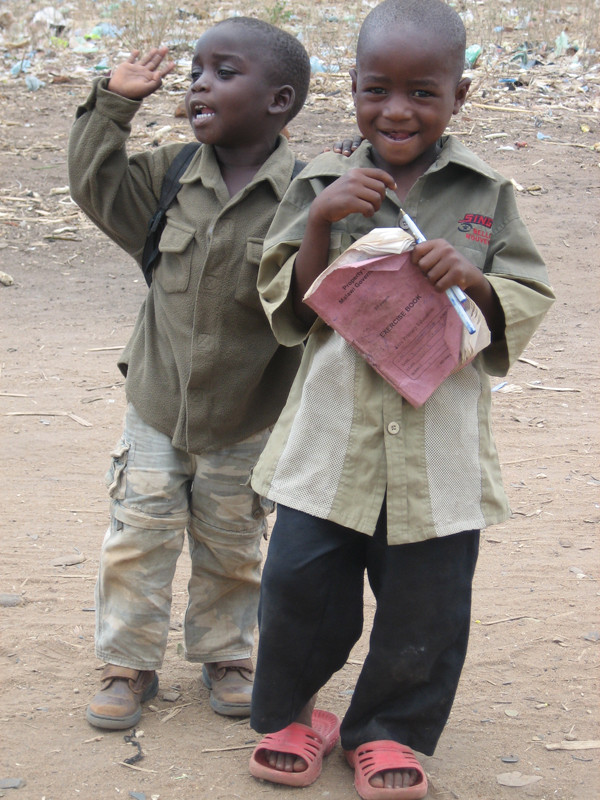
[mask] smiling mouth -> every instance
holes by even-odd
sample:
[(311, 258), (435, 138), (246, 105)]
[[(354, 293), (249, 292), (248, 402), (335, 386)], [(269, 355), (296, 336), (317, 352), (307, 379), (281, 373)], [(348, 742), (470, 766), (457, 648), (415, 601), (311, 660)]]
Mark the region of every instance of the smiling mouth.
[(415, 134), (411, 132), (393, 131), (388, 131), (380, 130), (380, 134), (389, 140), (393, 142), (403, 142), (407, 141), (412, 138)]
[(203, 121), (211, 118), (215, 116), (215, 113), (213, 109), (205, 106), (199, 106), (193, 109), (193, 116), (194, 120), (199, 121)]

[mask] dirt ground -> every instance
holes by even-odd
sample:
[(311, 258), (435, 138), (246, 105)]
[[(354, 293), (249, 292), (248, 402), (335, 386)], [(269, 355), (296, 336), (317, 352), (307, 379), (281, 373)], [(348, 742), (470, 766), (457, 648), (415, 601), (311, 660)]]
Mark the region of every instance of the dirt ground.
[[(138, 751), (120, 732), (101, 732), (87, 725), (83, 710), (98, 685), (100, 666), (94, 656), (94, 582), (109, 511), (103, 483), (109, 453), (120, 432), (125, 397), (115, 361), (130, 332), (145, 289), (137, 267), (79, 213), (66, 192), (65, 143), (76, 104), (86, 96), (89, 73), (80, 72), (63, 83), (48, 82), (43, 91), (27, 92), (17, 80), (0, 84), (0, 267), (15, 282), (0, 286), (0, 445), (2, 456), (2, 503), (0, 509), (0, 703), (1, 779), (22, 779), (20, 789), (0, 789), (0, 796), (31, 800), (139, 798), (170, 800), (287, 798), (298, 792), (254, 781), (247, 772), (247, 760), (257, 737), (247, 723), (213, 715), (197, 668), (180, 657), (189, 560), (182, 555), (176, 578), (171, 631), (158, 699), (146, 707), (137, 734), (144, 758), (131, 766), (123, 763)], [(472, 800), (593, 800), (600, 796), (598, 688), (598, 524), (600, 520), (598, 414), (600, 328), (598, 286), (599, 153), (590, 146), (600, 139), (597, 116), (557, 98), (540, 107), (535, 96), (509, 112), (475, 96), (452, 126), (463, 141), (519, 185), (519, 206), (548, 264), (558, 300), (503, 389), (493, 394), (494, 424), (514, 516), (507, 523), (485, 531), (475, 583), (470, 649), (454, 709), (435, 756), (422, 759), (430, 780), (430, 798)], [(353, 127), (348, 95), (326, 76), (314, 80), (310, 102), (290, 129), (297, 154), (310, 157)], [(150, 99), (136, 121), (133, 147), (145, 147), (164, 125), (170, 140), (188, 136), (186, 121), (172, 116), (181, 93), (175, 90)], [(353, 798), (352, 776), (338, 747), (327, 760), (320, 781), (301, 792), (305, 800)], [(344, 711), (366, 650), (364, 636), (348, 663), (324, 690), (319, 704), (340, 714)]]

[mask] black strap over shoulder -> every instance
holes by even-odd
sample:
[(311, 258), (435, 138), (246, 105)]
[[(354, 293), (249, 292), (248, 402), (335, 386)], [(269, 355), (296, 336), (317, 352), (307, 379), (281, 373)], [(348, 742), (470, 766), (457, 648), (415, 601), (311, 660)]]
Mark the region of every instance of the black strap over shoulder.
[[(171, 205), (181, 187), (180, 179), (187, 168), (194, 154), (201, 145), (196, 142), (185, 144), (171, 163), (164, 177), (158, 207), (148, 224), (148, 232), (142, 257), (142, 271), (148, 287), (151, 285), (153, 271), (160, 255), (159, 244), (162, 233), (166, 223), (166, 211)], [(294, 179), (306, 165), (307, 163), (296, 159), (291, 178)]]
[(153, 270), (160, 255), (159, 248), (159, 242), (166, 223), (166, 212), (172, 203), (181, 187), (180, 179), (187, 168), (194, 154), (201, 145), (195, 141), (185, 145), (172, 161), (164, 177), (158, 207), (148, 224), (148, 232), (142, 258), (142, 269), (147, 285), (151, 286)]

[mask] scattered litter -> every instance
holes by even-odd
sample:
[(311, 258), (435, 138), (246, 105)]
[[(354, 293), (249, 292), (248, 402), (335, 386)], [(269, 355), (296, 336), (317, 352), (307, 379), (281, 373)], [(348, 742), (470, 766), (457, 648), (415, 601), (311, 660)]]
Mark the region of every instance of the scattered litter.
[(29, 91), (37, 91), (42, 88), (46, 85), (44, 81), (42, 81), (35, 76), (31, 75), (27, 75), (25, 79), (26, 86)]
[(329, 65), (325, 63), (320, 59), (316, 56), (311, 56), (310, 61), (311, 73), (335, 73), (339, 72), (339, 65), (335, 64)]
[(177, 691), (171, 690), (167, 690), (162, 693), (161, 696), (162, 699), (167, 702), (175, 702), (181, 697), (181, 693)]
[(570, 741), (564, 740), (558, 743), (550, 743), (545, 745), (546, 750), (577, 750), (600, 749), (600, 740), (576, 741)]
[(582, 391), (578, 388), (564, 387), (552, 387), (543, 385), (540, 383), (527, 383), (528, 388), (537, 389), (548, 391), (563, 392), (574, 392), (578, 393)]
[(525, 363), (542, 370), (548, 370), (548, 367), (537, 362), (531, 359), (522, 356), (518, 358), (519, 362)]
[(71, 555), (67, 555), (63, 556), (57, 558), (52, 561), (52, 566), (72, 566), (86, 561), (86, 557), (82, 554), (75, 554)]
[(133, 745), (138, 751), (132, 756), (123, 760), (123, 764), (132, 765), (143, 759), (144, 755), (141, 748), (141, 744), (139, 742), (136, 737), (136, 730), (134, 729), (132, 733), (124, 735), (124, 741)]
[(497, 781), (501, 786), (516, 787), (520, 787), (527, 786), (542, 780), (542, 776), (524, 775), (519, 772), (512, 772), (508, 773), (504, 773), (497, 775)]
[(470, 46), (466, 48), (465, 53), (465, 69), (473, 68), (477, 63), (481, 55), (482, 51), (482, 47), (477, 44)]
[(574, 573), (577, 577), (579, 579), (587, 577), (586, 573), (578, 567), (576, 566), (571, 566), (569, 569), (570, 572)]

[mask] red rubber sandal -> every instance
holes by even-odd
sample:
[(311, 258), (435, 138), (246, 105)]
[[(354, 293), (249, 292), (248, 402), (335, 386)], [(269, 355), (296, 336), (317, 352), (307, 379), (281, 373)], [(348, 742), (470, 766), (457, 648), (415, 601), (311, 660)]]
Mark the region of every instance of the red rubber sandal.
[[(304, 787), (313, 783), (321, 774), (323, 758), (331, 752), (339, 738), (340, 721), (334, 713), (314, 709), (312, 717), (312, 728), (296, 722), (277, 732), (266, 735), (255, 749), (250, 760), (250, 771), (253, 776), (273, 783), (299, 787)], [(288, 772), (271, 767), (266, 758), (266, 750), (293, 755), (304, 760), (308, 766), (305, 770), (298, 772)]]
[[(420, 800), (427, 795), (428, 784), (424, 769), (418, 761), (411, 748), (390, 740), (380, 740), (366, 743), (352, 751), (345, 751), (347, 762), (355, 769), (355, 787), (362, 800)], [(393, 788), (375, 787), (370, 784), (370, 779), (378, 773), (396, 770), (410, 770), (415, 770), (418, 774), (417, 782), (412, 786), (401, 788)]]

